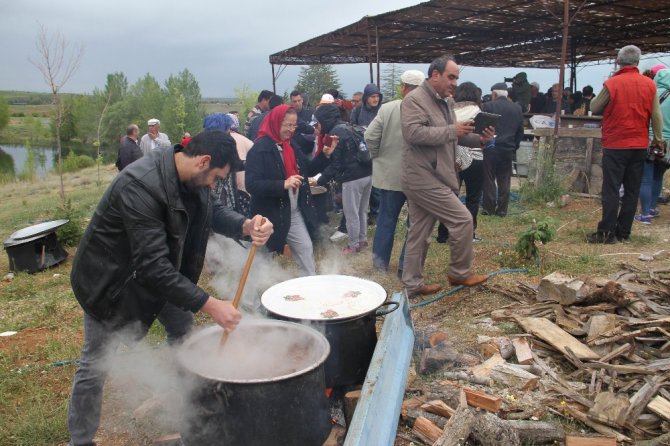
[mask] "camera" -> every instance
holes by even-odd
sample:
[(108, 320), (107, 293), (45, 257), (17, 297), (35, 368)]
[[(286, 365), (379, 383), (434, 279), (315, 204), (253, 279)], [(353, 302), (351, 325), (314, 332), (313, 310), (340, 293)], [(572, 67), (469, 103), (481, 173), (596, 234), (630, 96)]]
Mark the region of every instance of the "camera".
[(514, 80), (514, 78), (505, 77), (504, 80), (504, 82), (508, 83), (509, 82), (513, 82)]
[(664, 148), (660, 146), (656, 145), (657, 146), (650, 146), (648, 149), (647, 156), (647, 160), (650, 161), (656, 161), (664, 158), (665, 152)]

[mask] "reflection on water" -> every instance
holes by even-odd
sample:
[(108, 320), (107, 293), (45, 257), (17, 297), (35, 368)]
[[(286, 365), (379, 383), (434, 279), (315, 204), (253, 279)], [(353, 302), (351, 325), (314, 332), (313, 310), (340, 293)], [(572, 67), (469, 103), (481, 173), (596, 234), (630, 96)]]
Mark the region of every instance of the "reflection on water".
[(2, 144), (0, 147), (0, 178), (19, 178), (30, 179), (36, 177), (42, 177), (46, 175), (48, 171), (53, 169), (54, 165), (54, 160), (57, 156), (54, 149), (47, 147), (40, 147), (30, 148), (23, 145)]
[(11, 155), (7, 153), (0, 147), (0, 181), (12, 179), (15, 177), (15, 171), (14, 160)]

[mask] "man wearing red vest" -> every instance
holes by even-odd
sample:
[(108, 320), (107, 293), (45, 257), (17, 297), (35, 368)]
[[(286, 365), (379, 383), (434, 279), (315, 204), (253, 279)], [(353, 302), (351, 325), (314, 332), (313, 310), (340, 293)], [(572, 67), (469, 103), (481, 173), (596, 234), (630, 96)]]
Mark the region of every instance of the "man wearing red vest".
[[(640, 49), (632, 44), (620, 49), (616, 62), (620, 68), (611, 78), (606, 81), (601, 92), (591, 103), (591, 111), (595, 114), (602, 114), (602, 139), (603, 155), (602, 160), (603, 180), (601, 196), (602, 204), (602, 217), (596, 232), (586, 237), (587, 243), (599, 243), (612, 244), (629, 239), (638, 199), (645, 158), (649, 144), (649, 125), (651, 120), (654, 144), (661, 144), (663, 122), (655, 85), (652, 80), (640, 74), (637, 68), (641, 54)], [(619, 208), (619, 191), (623, 184), (624, 194)]]

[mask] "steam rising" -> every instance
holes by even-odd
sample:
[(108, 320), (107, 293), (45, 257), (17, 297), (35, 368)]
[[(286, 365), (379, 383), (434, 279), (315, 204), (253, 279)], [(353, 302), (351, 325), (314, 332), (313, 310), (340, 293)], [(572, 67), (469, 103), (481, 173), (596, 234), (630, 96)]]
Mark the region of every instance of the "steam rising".
[[(115, 334), (117, 338), (101, 362), (102, 372), (107, 373), (113, 392), (112, 398), (124, 414), (133, 414), (139, 431), (151, 435), (167, 434), (187, 430), (186, 422), (197, 408), (191, 406), (191, 395), (200, 383), (196, 375), (185, 371), (180, 367), (177, 359), (179, 346), (161, 345), (157, 347), (144, 340), (137, 342), (138, 330), (128, 330)], [(281, 267), (288, 262), (274, 258), (259, 248), (256, 254), (243, 295), (241, 309), (246, 314), (238, 332), (232, 333), (223, 355), (235, 361), (221, 362), (215, 351), (218, 347), (217, 335), (185, 353), (190, 369), (204, 375), (253, 379), (284, 375), (305, 369), (306, 364), (316, 362), (322, 353), (311, 351), (309, 339), (303, 331), (272, 333), (265, 329), (252, 335), (243, 328), (260, 316), (260, 296), (266, 289), (275, 284), (298, 276), (297, 269), (291, 261), (289, 268)], [(233, 299), (249, 251), (230, 239), (215, 234), (209, 241), (205, 263), (213, 278), (209, 285), (216, 290), (216, 298)], [(343, 265), (338, 246), (328, 244), (317, 251), (316, 258), (321, 274), (337, 274)], [(115, 426), (114, 431), (121, 429), (133, 430), (132, 426)], [(183, 342), (188, 347), (190, 339), (198, 335), (197, 331)], [(226, 368), (224, 363), (235, 364), (235, 368)], [(120, 343), (130, 347), (115, 348)], [(254, 349), (260, 344), (267, 348)], [(220, 329), (212, 328), (217, 333), (221, 333)]]

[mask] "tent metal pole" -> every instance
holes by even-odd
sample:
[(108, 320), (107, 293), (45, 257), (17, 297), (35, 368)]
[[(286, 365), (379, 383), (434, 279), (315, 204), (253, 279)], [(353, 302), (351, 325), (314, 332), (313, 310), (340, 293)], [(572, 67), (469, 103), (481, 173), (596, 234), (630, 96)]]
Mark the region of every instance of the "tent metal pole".
[(562, 105), (562, 101), (565, 76), (565, 68), (567, 56), (567, 49), (569, 26), (569, 10), (570, 4), (569, 0), (564, 0), (563, 29), (561, 58), (560, 62), (559, 87), (561, 90), (559, 93), (556, 105), (554, 133), (554, 137), (558, 137), (558, 131), (560, 124), (560, 120)]

